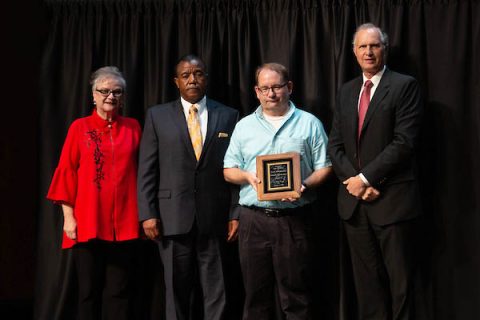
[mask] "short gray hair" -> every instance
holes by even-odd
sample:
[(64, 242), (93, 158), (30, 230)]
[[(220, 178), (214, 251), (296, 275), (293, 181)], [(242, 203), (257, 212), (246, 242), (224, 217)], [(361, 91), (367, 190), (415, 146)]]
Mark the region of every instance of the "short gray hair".
[(355, 40), (357, 35), (359, 31), (370, 29), (374, 29), (378, 32), (380, 36), (380, 40), (386, 49), (387, 48), (389, 44), (388, 40), (388, 36), (383, 30), (372, 23), (366, 23), (357, 27), (357, 28), (353, 36), (352, 43), (353, 48), (355, 45)]
[(110, 78), (114, 78), (118, 80), (121, 84), (123, 90), (127, 89), (126, 88), (126, 81), (122, 74), (118, 68), (114, 66), (106, 66), (98, 69), (92, 73), (90, 83), (92, 87), (92, 91), (95, 91), (98, 82), (103, 79)]

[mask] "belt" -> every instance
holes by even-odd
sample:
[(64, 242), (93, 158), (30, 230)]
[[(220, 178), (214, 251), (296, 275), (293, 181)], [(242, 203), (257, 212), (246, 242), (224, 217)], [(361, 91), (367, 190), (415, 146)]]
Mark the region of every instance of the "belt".
[(304, 207), (290, 208), (277, 209), (273, 208), (265, 208), (254, 206), (244, 206), (244, 207), (254, 211), (260, 212), (264, 214), (268, 217), (280, 217), (289, 216), (301, 213), (304, 211)]

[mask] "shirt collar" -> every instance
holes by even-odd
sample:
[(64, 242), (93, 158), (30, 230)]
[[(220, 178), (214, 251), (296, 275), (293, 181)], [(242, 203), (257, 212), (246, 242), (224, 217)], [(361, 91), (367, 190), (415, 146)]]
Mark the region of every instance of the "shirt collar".
[(111, 122), (100, 117), (97, 112), (95, 108), (92, 113), (92, 118), (94, 122), (95, 126), (96, 126), (99, 128), (104, 128), (109, 126), (110, 125), (115, 126), (117, 122), (118, 118), (118, 116), (117, 114), (113, 114)]
[(374, 87), (376, 88), (378, 85), (386, 69), (386, 66), (384, 65), (383, 69), (377, 73), (370, 79), (369, 79), (362, 73), (363, 80), (363, 84), (365, 84), (366, 81), (369, 80), (372, 82)]
[[(195, 103), (197, 106), (199, 115), (202, 114), (207, 107), (206, 104), (206, 94), (201, 100)], [(187, 101), (182, 97), (181, 98), (181, 103), (185, 114), (188, 115), (192, 103), (191, 103)]]
[[(292, 101), (289, 101), (289, 109), (285, 115), (285, 119), (286, 119), (290, 118), (295, 111), (296, 109), (296, 107)], [(257, 116), (258, 117), (265, 120), (265, 118), (263, 114), (262, 106), (260, 104), (254, 112)]]

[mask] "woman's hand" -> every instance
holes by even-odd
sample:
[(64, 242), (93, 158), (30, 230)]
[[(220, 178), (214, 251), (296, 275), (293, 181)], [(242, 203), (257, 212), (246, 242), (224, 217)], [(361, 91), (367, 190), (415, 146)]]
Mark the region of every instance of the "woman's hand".
[(67, 237), (72, 240), (76, 240), (77, 238), (77, 224), (76, 220), (74, 216), (73, 209), (74, 208), (69, 205), (65, 204), (62, 204), (62, 208), (64, 216), (64, 222), (63, 229)]

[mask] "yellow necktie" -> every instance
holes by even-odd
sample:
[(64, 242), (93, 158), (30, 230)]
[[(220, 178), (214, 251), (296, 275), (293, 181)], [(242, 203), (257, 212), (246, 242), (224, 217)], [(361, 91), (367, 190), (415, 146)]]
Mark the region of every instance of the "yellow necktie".
[(190, 107), (187, 121), (188, 129), (195, 154), (197, 161), (199, 160), (201, 154), (202, 148), (202, 135), (201, 130), (198, 113), (197, 105), (194, 104)]

